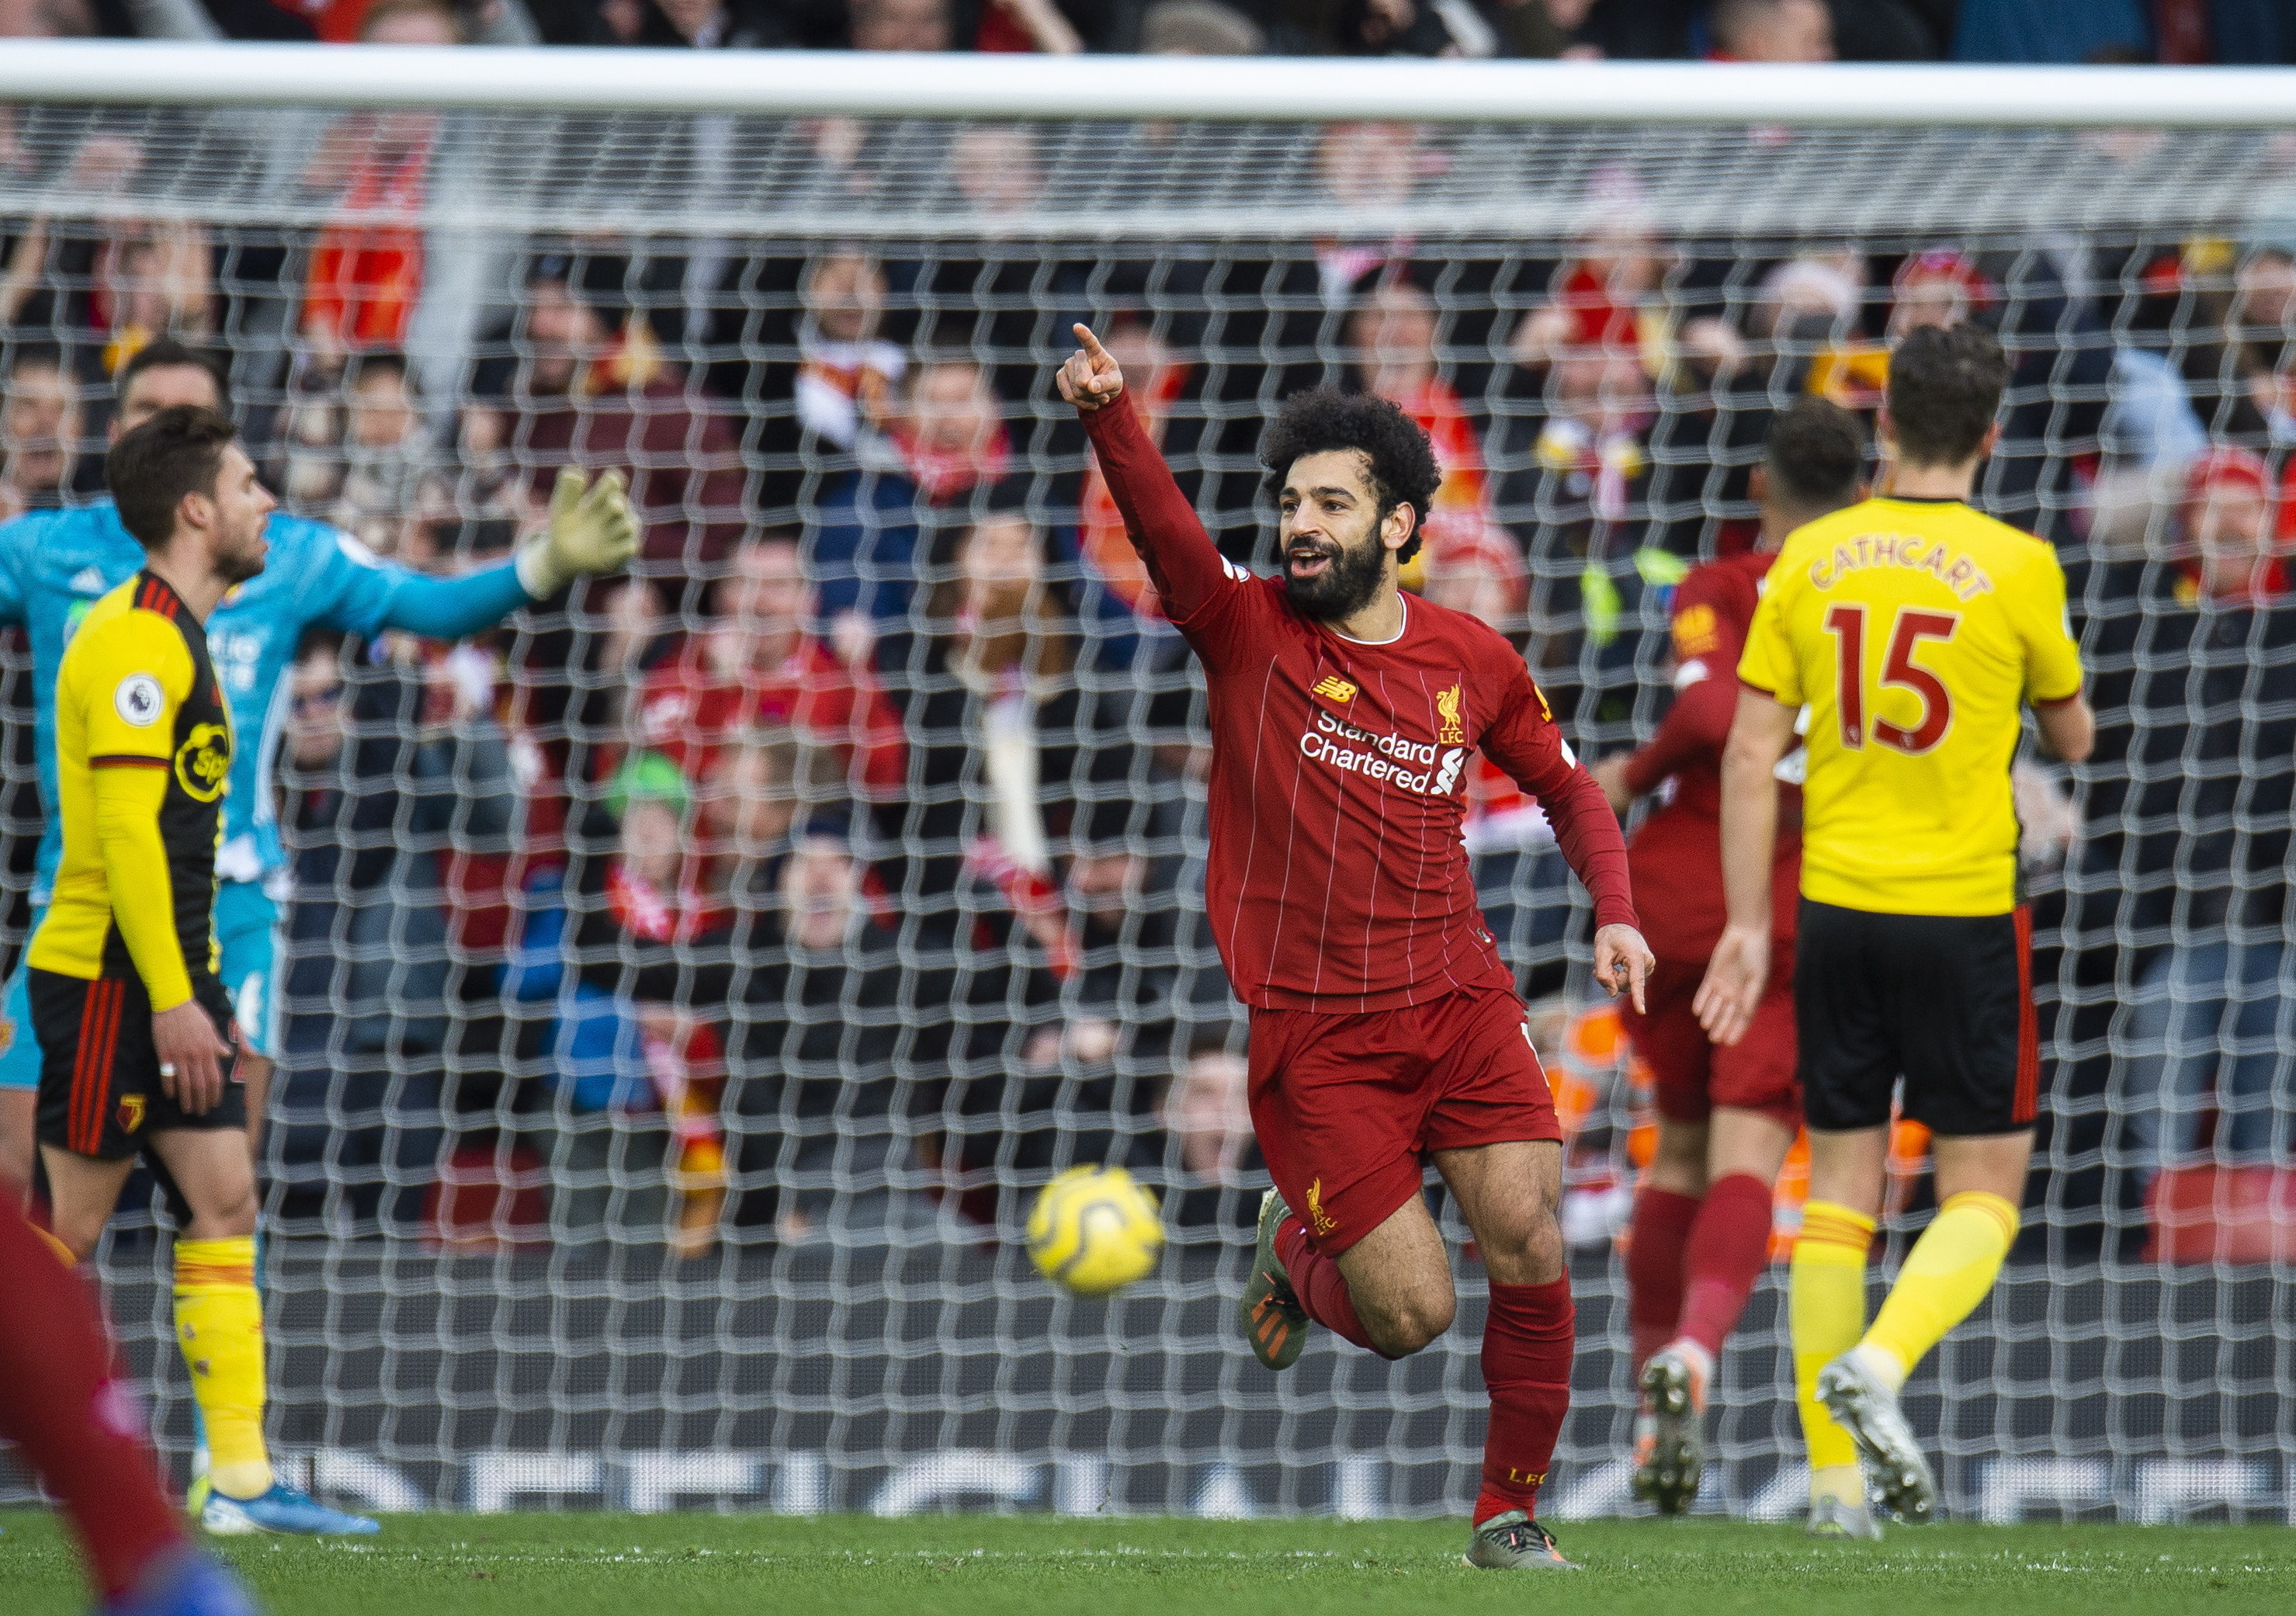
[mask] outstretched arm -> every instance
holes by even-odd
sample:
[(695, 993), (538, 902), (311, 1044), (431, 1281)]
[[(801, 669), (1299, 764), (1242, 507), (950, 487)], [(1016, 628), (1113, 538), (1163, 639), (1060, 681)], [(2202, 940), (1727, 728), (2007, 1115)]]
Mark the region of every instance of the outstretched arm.
[(570, 466), (559, 472), (545, 531), (525, 543), (512, 562), (455, 578), (403, 573), (394, 580), (373, 627), (357, 625), (357, 631), (370, 634), (381, 628), (397, 629), (433, 639), (457, 640), (488, 628), (522, 607), (548, 598), (577, 577), (619, 570), (636, 552), (639, 530), (618, 472), (608, 472), (593, 481)]
[(1125, 397), (1121, 370), (1087, 326), (1073, 326), (1081, 346), (1056, 373), (1056, 384), (1062, 397), (1077, 406), (1130, 540), (1144, 562), (1168, 619), (1184, 629), (1221, 595), (1246, 579), (1221, 556)]
[(392, 594), (380, 626), (439, 640), (458, 640), (491, 627), (533, 600), (520, 581), (516, 562), (508, 562), (455, 578), (414, 575), (406, 578)]

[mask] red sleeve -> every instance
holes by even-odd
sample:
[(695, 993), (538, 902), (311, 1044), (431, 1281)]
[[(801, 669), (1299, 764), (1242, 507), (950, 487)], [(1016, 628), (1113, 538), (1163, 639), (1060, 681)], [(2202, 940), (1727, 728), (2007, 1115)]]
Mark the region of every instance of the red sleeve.
[(1636, 797), (1647, 793), (1687, 764), (1701, 760), (1718, 761), (1728, 738), (1735, 710), (1737, 686), (1734, 681), (1709, 669), (1700, 678), (1681, 690), (1651, 740), (1631, 755), (1626, 767), (1627, 790)]
[(1737, 690), (1734, 676), (1748, 630), (1745, 589), (1718, 564), (1695, 568), (1678, 587), (1672, 604), (1670, 632), (1678, 682), (1694, 668), (1652, 738), (1630, 757), (1627, 767), (1627, 789), (1637, 797), (1650, 792), (1687, 763), (1701, 760), (1718, 761), (1734, 716)]
[(1123, 518), (1128, 537), (1148, 570), (1168, 618), (1185, 632), (1198, 627), (1223, 597), (1241, 595), (1250, 576), (1224, 560), (1141, 424), (1128, 392), (1113, 405), (1079, 413), (1111, 495)]
[(1602, 790), (1572, 754), (1520, 658), (1507, 647), (1504, 691), (1496, 715), (1479, 740), (1484, 754), (1538, 800), (1568, 863), (1592, 896), (1597, 927), (1616, 923), (1637, 927), (1623, 834)]

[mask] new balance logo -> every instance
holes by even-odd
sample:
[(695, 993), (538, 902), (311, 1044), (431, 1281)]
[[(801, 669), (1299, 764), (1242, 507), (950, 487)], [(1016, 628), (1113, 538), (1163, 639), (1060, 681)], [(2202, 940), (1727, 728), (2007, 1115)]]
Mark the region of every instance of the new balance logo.
[(1351, 701), (1357, 693), (1357, 687), (1335, 675), (1325, 677), (1311, 687), (1312, 693), (1341, 702)]

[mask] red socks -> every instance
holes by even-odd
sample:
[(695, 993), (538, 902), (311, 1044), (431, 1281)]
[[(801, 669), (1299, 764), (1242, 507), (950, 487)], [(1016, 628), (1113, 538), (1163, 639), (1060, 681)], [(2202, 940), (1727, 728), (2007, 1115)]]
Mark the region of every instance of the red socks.
[(1377, 1351), (1359, 1320), (1336, 1260), (1313, 1250), (1303, 1221), (1294, 1215), (1280, 1225), (1275, 1247), (1301, 1305), (1310, 1317), (1355, 1345)]
[(1576, 1319), (1568, 1276), (1537, 1286), (1492, 1284), (1481, 1356), (1482, 1373), (1492, 1401), (1480, 1488), (1472, 1519), (1479, 1525), (1501, 1512), (1520, 1509), (1535, 1515), (1537, 1491), (1545, 1480), (1570, 1400)]
[(1651, 1356), (1680, 1334), (1685, 1282), (1685, 1248), (1701, 1209), (1701, 1198), (1647, 1186), (1636, 1197), (1626, 1256), (1634, 1366), (1637, 1374)]
[(1685, 1260), (1685, 1295), (1677, 1333), (1696, 1341), (1716, 1359), (1767, 1263), (1773, 1217), (1773, 1192), (1753, 1175), (1739, 1173), (1724, 1177), (1709, 1186), (1691, 1229)]
[(0, 1432), (19, 1444), (46, 1488), (64, 1505), (94, 1579), (108, 1599), (133, 1589), (156, 1556), (186, 1544), (185, 1535), (160, 1489), (156, 1461), (144, 1439), (142, 1406), (125, 1382), (113, 1379), (111, 1349), (78, 1276), (66, 1268), (11, 1205), (0, 1203)]
[[(1533, 1513), (1570, 1401), (1575, 1331), (1575, 1315), (1568, 1276), (1539, 1286), (1492, 1284), (1480, 1362), (1491, 1404), (1480, 1489), (1472, 1518), (1478, 1524), (1509, 1509)], [(1278, 1231), (1275, 1247), (1301, 1304), (1311, 1318), (1358, 1346), (1377, 1351), (1362, 1326), (1335, 1260), (1313, 1251), (1302, 1221), (1292, 1217)]]

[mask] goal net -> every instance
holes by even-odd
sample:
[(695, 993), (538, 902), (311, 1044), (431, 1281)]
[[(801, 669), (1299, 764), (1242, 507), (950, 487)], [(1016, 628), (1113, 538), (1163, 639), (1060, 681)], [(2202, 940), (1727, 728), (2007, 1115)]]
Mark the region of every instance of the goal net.
[[(2015, 372), (1981, 504), (2058, 547), (2103, 727), (2092, 764), (2020, 767), (2046, 1095), (2025, 1230), (1997, 1292), (1915, 1377), (1909, 1402), (1956, 1514), (2284, 1515), (2296, 1464), (2292, 982), (2284, 898), (2296, 734), (2296, 503), (2281, 496), (2296, 416), (2296, 147), (2170, 75), (2030, 76), (2058, 125), (1984, 74), (1775, 79), (1718, 113), (1669, 71), (1385, 67), (1375, 120), (1146, 94), (1170, 64), (1083, 63), (1128, 117), (1084, 122), (1002, 67), (964, 112), (955, 61), (837, 105), (840, 61), (772, 58), (701, 113), (669, 110), (678, 62), (466, 52), (433, 105), (386, 52), (393, 90), (325, 100), (294, 57), (174, 51), (168, 90), (122, 91), (96, 56), (13, 45), (0, 78), (0, 313), (7, 408), (0, 498), (34, 506), (98, 494), (112, 369), (167, 334), (222, 354), (266, 472), (288, 508), (434, 573), (499, 559), (565, 463), (625, 470), (647, 524), (642, 563), (455, 649), (293, 617), (299, 654), (266, 717), (275, 778), (246, 865), (276, 900), (282, 946), (262, 1008), (279, 1058), (261, 1149), (275, 1442), (318, 1493), (377, 1507), (1437, 1513), (1467, 1506), (1482, 1434), (1481, 1268), (1461, 1251), (1459, 1324), (1406, 1363), (1320, 1344), (1281, 1380), (1258, 1368), (1231, 1325), (1264, 1176), (1243, 1107), (1244, 1029), (1206, 931), (1201, 681), (1152, 601), (1050, 371), (1086, 319), (1119, 355), (1187, 493), (1234, 562), (1270, 562), (1256, 438), (1283, 397), (1320, 381), (1385, 392), (1429, 426), (1446, 471), (1417, 586), (1518, 642), (1579, 753), (1596, 759), (1645, 739), (1670, 701), (1667, 606), (1685, 568), (1751, 542), (1749, 477), (1773, 411), (1813, 390), (1872, 415), (1894, 339), (1914, 324), (1979, 320), (2001, 333)], [(1624, 1511), (1631, 1388), (1619, 1239), (1646, 1142), (1647, 1094), (1586, 977), (1587, 913), (1535, 805), (1478, 778), (1467, 844), (1571, 1125), (1566, 1217), (1582, 1345), (1551, 1508)], [(1071, 1298), (1033, 1272), (1019, 1235), (1036, 1188), (1079, 1162), (1123, 1164), (1161, 1196), (1169, 1243), (1153, 1276), (1104, 1301)], [(1709, 1508), (1783, 1519), (1803, 1497), (1778, 1266), (1723, 1362)], [(160, 1281), (166, 1213), (135, 1191), (102, 1248), (113, 1315), (180, 1465), (191, 1423)], [(1923, 1139), (1901, 1128), (1877, 1286), (1933, 1211)], [(39, 824), (19, 645), (6, 825), (20, 901)]]

